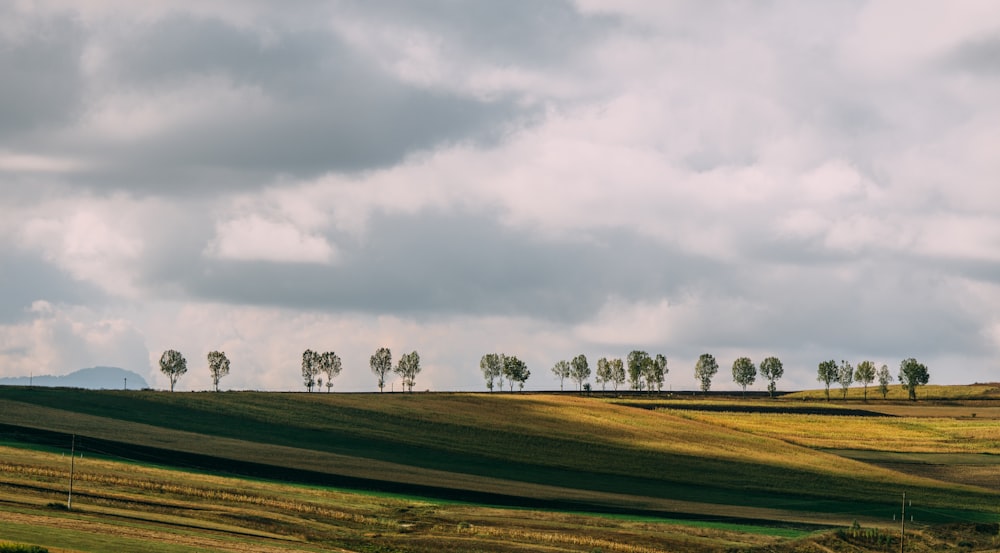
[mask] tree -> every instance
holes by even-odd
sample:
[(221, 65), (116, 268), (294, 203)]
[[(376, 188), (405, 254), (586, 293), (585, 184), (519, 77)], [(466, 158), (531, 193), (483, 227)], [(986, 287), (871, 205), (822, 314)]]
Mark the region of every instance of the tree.
[(926, 366), (918, 362), (913, 358), (909, 358), (901, 361), (898, 379), (903, 388), (908, 391), (910, 401), (917, 401), (916, 388), (920, 385), (926, 385), (929, 381), (929, 373)]
[(515, 381), (519, 386), (519, 390), (523, 390), (524, 383), (530, 376), (530, 372), (525, 363), (515, 356), (505, 356), (504, 361), (503, 374), (507, 377), (510, 387), (512, 393)]
[(825, 392), (827, 401), (830, 401), (829, 388), (831, 383), (837, 381), (838, 375), (837, 365), (834, 359), (818, 363), (818, 375), (817, 380), (825, 384)]
[(370, 365), (371, 371), (377, 376), (377, 384), (380, 392), (384, 391), (385, 376), (392, 368), (392, 358), (390, 349), (386, 347), (379, 347), (376, 351), (370, 358)]
[(301, 372), (303, 378), (303, 382), (309, 393), (316, 384), (316, 377), (318, 376), (321, 366), (321, 360), (319, 354), (310, 349), (303, 351), (302, 357)]
[(841, 384), (842, 387), (843, 397), (846, 400), (849, 387), (853, 383), (854, 373), (854, 368), (850, 362), (843, 360), (837, 372), (837, 382)]
[(570, 377), (571, 373), (571, 366), (569, 362), (564, 360), (560, 360), (553, 366), (552, 371), (555, 376), (559, 378), (560, 386), (560, 391), (562, 391), (564, 379)]
[(643, 390), (643, 380), (647, 370), (647, 366), (653, 362), (646, 351), (634, 350), (627, 355), (628, 373), (629, 380), (632, 390)]
[(876, 374), (875, 364), (871, 361), (866, 360), (859, 363), (856, 368), (854, 377), (856, 381), (863, 383), (864, 391), (864, 401), (867, 402), (867, 387), (875, 380)]
[(783, 376), (783, 366), (781, 361), (776, 357), (771, 356), (764, 359), (759, 366), (761, 376), (769, 381), (768, 387), (769, 395), (773, 398), (776, 391), (776, 381)]
[(887, 364), (883, 364), (881, 368), (878, 371), (876, 375), (879, 383), (879, 389), (883, 396), (883, 399), (886, 399), (889, 388), (888, 387), (893, 379)]
[(500, 355), (494, 353), (485, 354), (481, 359), (480, 366), (487, 384), (487, 388), (492, 392), (494, 388), (494, 380), (502, 375), (503, 366)]
[(706, 353), (700, 356), (695, 368), (695, 378), (700, 381), (700, 387), (703, 392), (707, 393), (710, 389), (712, 379), (718, 371), (718, 365), (713, 355)]
[(654, 389), (658, 392), (661, 391), (666, 375), (669, 371), (667, 367), (668, 362), (666, 357), (661, 354), (657, 354), (646, 366), (644, 372), (647, 388), (651, 393)]
[(612, 379), (611, 380), (614, 385), (614, 390), (617, 391), (618, 386), (624, 384), (626, 377), (623, 360), (619, 358), (610, 359), (609, 361)]
[(602, 391), (606, 390), (606, 383), (612, 381), (613, 379), (612, 367), (609, 361), (606, 357), (603, 357), (598, 360), (595, 376), (596, 382), (602, 384)]
[(741, 357), (734, 361), (732, 368), (733, 381), (742, 387), (744, 397), (747, 386), (752, 384), (756, 381), (757, 369), (753, 362), (747, 357)]
[(579, 354), (570, 361), (571, 371), (570, 375), (575, 382), (577, 382), (579, 391), (583, 391), (583, 384), (591, 375), (591, 370), (589, 366), (587, 358), (583, 354)]
[(230, 362), (225, 353), (217, 351), (211, 351), (207, 356), (210, 372), (215, 390), (216, 392), (220, 391), (218, 385), (221, 378), (229, 374), (230, 368)]
[(400, 359), (394, 371), (401, 377), (403, 389), (411, 392), (415, 383), (415, 379), (421, 370), (419, 354), (415, 351), (403, 355)]
[(159, 363), (161, 371), (167, 376), (170, 382), (170, 391), (173, 392), (176, 381), (187, 372), (186, 361), (179, 351), (173, 350), (168, 350), (162, 353)]
[[(333, 379), (341, 373), (342, 369), (342, 362), (340, 357), (334, 352), (325, 352), (320, 355), (319, 364), (319, 372), (326, 374), (326, 383), (328, 394), (333, 386)], [(317, 386), (321, 389), (323, 384), (320, 379)]]

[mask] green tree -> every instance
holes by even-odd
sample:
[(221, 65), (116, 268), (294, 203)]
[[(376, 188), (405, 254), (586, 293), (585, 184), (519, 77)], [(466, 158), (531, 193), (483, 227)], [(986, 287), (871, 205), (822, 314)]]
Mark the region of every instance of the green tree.
[(747, 386), (751, 385), (755, 382), (757, 374), (756, 367), (749, 357), (740, 357), (733, 362), (732, 369), (732, 373), (734, 382), (741, 386), (743, 391), (744, 397)]
[[(340, 357), (334, 352), (326, 352), (320, 354), (319, 365), (319, 371), (326, 375), (326, 385), (328, 394), (333, 386), (333, 379), (341, 374), (342, 368), (342, 362)], [(319, 382), (319, 388), (322, 388), (322, 379)]]
[(303, 380), (303, 384), (307, 387), (307, 391), (311, 392), (313, 387), (316, 385), (316, 380), (321, 368), (321, 359), (319, 354), (311, 349), (307, 349), (302, 353), (301, 373)]
[(778, 358), (772, 356), (764, 359), (759, 366), (761, 376), (769, 381), (768, 388), (770, 397), (773, 398), (776, 391), (776, 381), (783, 376), (783, 364)]
[(651, 392), (655, 389), (657, 392), (661, 391), (667, 374), (669, 371), (667, 358), (662, 354), (657, 354), (646, 366), (644, 371), (647, 389)]
[(376, 351), (370, 358), (370, 365), (371, 371), (377, 376), (377, 384), (380, 392), (384, 391), (385, 375), (392, 370), (392, 358), (390, 349), (386, 347), (379, 347)]
[(910, 401), (917, 401), (916, 388), (920, 385), (926, 385), (929, 381), (929, 373), (926, 366), (918, 362), (913, 358), (908, 358), (901, 361), (898, 379), (903, 388), (908, 391)]
[(589, 366), (587, 358), (582, 354), (580, 354), (573, 358), (570, 363), (571, 367), (570, 377), (578, 384), (578, 390), (582, 392), (584, 382), (588, 380), (591, 375), (591, 370)]
[(563, 384), (565, 379), (571, 376), (571, 366), (569, 362), (564, 360), (560, 360), (552, 367), (552, 373), (559, 379), (561, 392), (563, 389)]
[(614, 385), (614, 389), (616, 392), (619, 385), (623, 385), (626, 381), (626, 375), (622, 358), (614, 358), (608, 361), (611, 367), (612, 380), (611, 380)]
[(628, 373), (628, 377), (632, 390), (643, 390), (643, 382), (648, 366), (653, 362), (646, 351), (634, 350), (627, 355)]
[(854, 374), (854, 368), (851, 363), (843, 359), (837, 372), (837, 381), (842, 387), (843, 399), (847, 399), (848, 389), (853, 382)]
[(525, 363), (515, 356), (505, 356), (503, 372), (509, 383), (511, 393), (515, 382), (519, 385), (519, 390), (523, 391), (523, 387), (525, 383), (530, 376), (530, 372)]
[(602, 388), (602, 391), (606, 390), (606, 383), (613, 380), (612, 368), (609, 360), (605, 357), (601, 357), (597, 363), (597, 368), (595, 374), (595, 379), (597, 383), (601, 384)]
[(219, 380), (230, 373), (230, 362), (225, 353), (217, 351), (211, 351), (207, 356), (208, 364), (215, 391), (219, 392)]
[(876, 375), (879, 383), (879, 389), (883, 396), (883, 399), (886, 399), (889, 390), (888, 386), (894, 380), (887, 365), (884, 363), (878, 371)]
[(487, 387), (491, 393), (494, 388), (494, 380), (502, 376), (503, 365), (499, 354), (494, 353), (484, 354), (480, 362), (480, 367), (486, 381)]
[(829, 360), (818, 363), (818, 375), (817, 380), (825, 384), (825, 392), (827, 401), (830, 401), (829, 389), (831, 383), (837, 381), (838, 375), (837, 365), (835, 360)]
[(403, 354), (394, 370), (401, 378), (403, 389), (412, 392), (416, 377), (421, 370), (419, 354), (415, 351), (407, 354)]
[(174, 391), (175, 384), (178, 379), (187, 372), (186, 360), (180, 352), (171, 349), (163, 352), (159, 361), (160, 371), (168, 377), (170, 384), (170, 392)]
[(695, 368), (695, 377), (700, 383), (701, 390), (706, 394), (710, 389), (711, 385), (711, 381), (718, 372), (718, 365), (713, 355), (706, 353), (700, 356)]
[(855, 381), (863, 383), (864, 395), (864, 401), (867, 402), (867, 387), (875, 380), (876, 374), (875, 364), (872, 361), (866, 360), (858, 364), (855, 370)]

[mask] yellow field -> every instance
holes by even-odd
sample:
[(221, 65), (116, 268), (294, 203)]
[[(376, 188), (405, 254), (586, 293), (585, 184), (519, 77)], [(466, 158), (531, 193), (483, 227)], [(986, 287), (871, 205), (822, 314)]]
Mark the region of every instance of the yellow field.
[(811, 448), (832, 449), (861, 449), (883, 451), (925, 453), (979, 453), (1000, 454), (1000, 428), (995, 420), (912, 417), (870, 417), (757, 413), (725, 413), (701, 411), (674, 412), (679, 416), (760, 436), (770, 437)]
[(543, 550), (555, 553), (598, 550), (631, 553), (720, 550), (730, 545), (745, 547), (778, 543), (782, 538), (733, 530), (531, 511), (490, 508), (369, 495), (181, 472), (86, 458), (77, 460), (73, 511), (53, 510), (45, 505), (65, 503), (69, 473), (67, 456), (0, 446), (0, 536), (46, 546), (54, 553), (67, 553), (128, 550), (180, 553), (211, 550), (256, 553), (282, 553), (290, 551), (355, 551), (379, 546), (379, 551), (508, 551)]
[[(995, 400), (1000, 399), (1000, 383), (957, 385), (933, 385), (919, 386), (916, 391), (918, 400)], [(825, 400), (825, 392), (821, 389), (798, 392), (782, 396), (783, 399), (804, 399)], [(897, 384), (890, 385), (886, 400), (908, 400), (908, 392)], [(856, 383), (848, 389), (847, 400), (862, 400), (864, 396), (864, 389)], [(868, 386), (868, 401), (882, 400), (882, 396), (877, 383)], [(839, 400), (843, 399), (842, 389), (839, 385), (835, 384), (830, 387), (830, 399)]]

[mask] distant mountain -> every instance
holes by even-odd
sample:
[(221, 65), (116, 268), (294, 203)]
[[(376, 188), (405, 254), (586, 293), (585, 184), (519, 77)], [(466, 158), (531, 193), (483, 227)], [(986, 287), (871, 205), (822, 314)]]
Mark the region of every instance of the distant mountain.
[(90, 389), (124, 389), (127, 382), (127, 388), (134, 390), (147, 388), (148, 384), (142, 376), (137, 373), (120, 368), (99, 366), (81, 369), (69, 374), (60, 376), (40, 375), (29, 377), (18, 377), (0, 378), (0, 385), (38, 386), (47, 387), (70, 387)]

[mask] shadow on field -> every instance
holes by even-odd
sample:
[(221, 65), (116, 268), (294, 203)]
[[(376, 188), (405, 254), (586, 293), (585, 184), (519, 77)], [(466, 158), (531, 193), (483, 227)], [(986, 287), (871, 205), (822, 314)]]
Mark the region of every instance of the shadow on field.
[[(526, 497), (344, 476), (279, 466), (163, 449), (77, 435), (75, 445), (77, 453), (84, 453), (119, 461), (123, 460), (228, 476), (234, 476), (289, 483), (312, 485), (357, 491), (420, 497), (476, 505), (523, 508), (554, 511), (617, 515), (645, 518), (718, 522), (753, 526), (776, 527), (810, 531), (829, 528), (828, 526), (747, 518), (703, 515), (617, 507), (596, 503), (561, 500), (544, 500)], [(66, 451), (71, 440), (70, 434), (0, 423), (0, 442), (27, 444)]]

